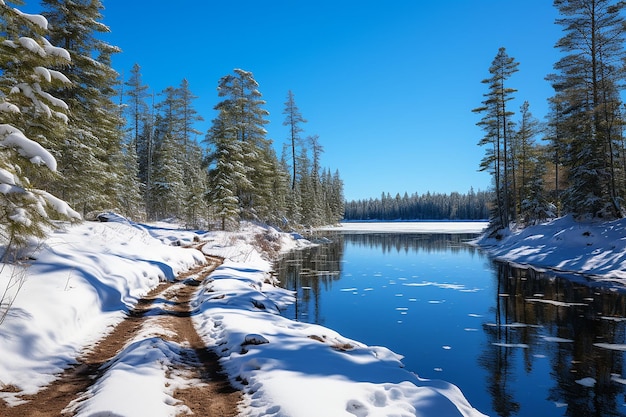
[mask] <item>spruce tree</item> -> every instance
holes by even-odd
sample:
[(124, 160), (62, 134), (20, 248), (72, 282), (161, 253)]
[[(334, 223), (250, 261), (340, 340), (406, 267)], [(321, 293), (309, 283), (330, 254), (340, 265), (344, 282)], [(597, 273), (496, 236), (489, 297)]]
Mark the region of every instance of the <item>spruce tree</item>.
[(211, 128), (207, 134), (205, 141), (208, 145), (210, 150), (207, 160), (209, 166), (207, 198), (210, 211), (210, 217), (218, 220), (221, 230), (235, 229), (239, 224), (241, 215), (238, 190), (251, 187), (248, 178), (248, 169), (243, 160), (242, 143), (237, 137), (237, 133), (230, 119), (229, 107), (224, 106), (220, 111), (218, 117), (214, 120)]
[[(81, 218), (66, 203), (41, 188), (47, 185), (44, 179), (49, 177), (45, 172), (54, 173), (58, 166), (53, 155), (45, 147), (54, 142), (53, 136), (65, 133), (68, 106), (64, 101), (47, 92), (46, 89), (61, 86), (67, 86), (71, 83), (64, 74), (51, 68), (67, 65), (71, 62), (70, 54), (64, 49), (52, 45), (44, 36), (49, 24), (43, 16), (26, 14), (0, 1), (0, 182), (0, 241), (10, 247), (18, 248), (27, 243), (30, 237), (41, 237), (45, 235), (51, 216), (63, 218)], [(5, 251), (5, 258), (9, 251)]]
[(221, 119), (229, 133), (233, 133), (241, 148), (244, 164), (247, 168), (247, 180), (238, 184), (237, 194), (241, 210), (240, 214), (244, 219), (265, 221), (269, 211), (271, 188), (272, 182), (267, 177), (267, 173), (271, 170), (271, 166), (277, 162), (267, 158), (276, 158), (267, 151), (271, 143), (266, 137), (267, 132), (263, 126), (269, 122), (266, 118), (270, 113), (264, 109), (265, 102), (258, 89), (258, 85), (251, 72), (240, 69), (235, 69), (233, 74), (227, 75), (221, 78), (218, 85), (218, 96), (224, 98), (214, 109), (227, 116)]
[[(130, 76), (124, 84), (127, 88), (125, 109), (127, 114), (130, 136), (127, 140), (128, 148), (136, 160), (137, 167), (136, 171), (143, 200), (147, 220), (154, 220), (155, 216), (152, 197), (149, 193), (154, 189), (153, 178), (155, 143), (154, 131), (155, 115), (154, 95), (149, 93), (149, 86), (143, 83), (140, 64), (135, 63), (131, 70)], [(146, 100), (151, 101), (149, 106)]]
[(62, 178), (55, 182), (54, 187), (66, 199), (86, 213), (92, 210), (118, 209), (122, 198), (118, 193), (125, 191), (115, 186), (111, 181), (119, 181), (124, 174), (122, 160), (123, 126), (115, 99), (118, 74), (111, 68), (111, 56), (120, 50), (101, 40), (100, 34), (109, 32), (109, 28), (100, 22), (103, 7), (101, 1), (79, 2), (69, 2), (58, 0), (43, 0), (44, 14), (51, 23), (50, 39), (53, 43), (61, 45), (72, 55), (72, 64), (64, 71), (72, 83), (72, 89), (62, 89), (54, 92), (71, 106), (68, 131), (51, 146), (56, 153)]
[(534, 138), (538, 134), (539, 128), (539, 122), (535, 119), (530, 111), (529, 103), (525, 101), (520, 108), (520, 115), (519, 128), (515, 134), (515, 149), (513, 163), (516, 168), (516, 175), (514, 175), (515, 183), (516, 184), (514, 188), (516, 201), (515, 206), (521, 209), (521, 203), (527, 198), (531, 177), (537, 173), (534, 165), (537, 163), (535, 156), (537, 152)]

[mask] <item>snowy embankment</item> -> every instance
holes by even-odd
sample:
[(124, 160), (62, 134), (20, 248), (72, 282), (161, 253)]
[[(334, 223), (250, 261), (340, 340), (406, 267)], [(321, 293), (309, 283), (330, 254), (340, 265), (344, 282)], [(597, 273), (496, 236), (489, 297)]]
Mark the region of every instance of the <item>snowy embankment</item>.
[[(55, 232), (32, 256), (37, 259), (26, 269), (4, 267), (0, 274), (0, 285), (5, 288), (10, 280), (26, 275), (26, 280), (0, 329), (0, 399), (15, 405), (23, 394), (35, 393), (76, 360), (82, 350), (92, 345), (124, 317), (139, 299), (162, 280), (170, 280), (179, 272), (205, 260), (199, 251), (170, 245), (171, 241), (187, 243), (197, 240), (204, 242), (203, 252), (227, 259), (199, 287), (193, 303), (193, 319), (199, 333), (209, 346), (214, 346), (232, 383), (244, 392), (244, 402), (240, 407), (241, 416), (449, 416), (479, 416), (456, 387), (443, 381), (424, 380), (403, 369), (398, 355), (383, 347), (367, 346), (321, 326), (296, 322), (280, 316), (279, 308), (293, 301), (293, 294), (273, 285), (269, 263), (256, 249), (259, 245), (287, 249), (303, 244), (286, 235), (252, 226), (238, 233), (194, 233), (160, 225), (140, 226), (118, 218), (106, 223), (86, 223)], [(132, 340), (106, 367), (106, 372), (80, 400), (79, 410), (106, 411), (125, 416), (136, 416), (139, 403), (154, 417), (173, 416), (186, 410), (173, 397), (173, 387), (185, 385), (184, 376), (172, 374), (167, 368), (181, 359), (176, 346), (158, 341), (160, 329), (144, 329), (141, 340)]]
[(584, 274), (592, 277), (597, 281), (615, 281), (626, 284), (626, 218), (609, 222), (577, 222), (569, 215), (547, 223), (512, 232), (508, 230), (502, 233), (500, 239), (490, 238), (483, 236), (474, 242), (498, 260), (563, 272)]

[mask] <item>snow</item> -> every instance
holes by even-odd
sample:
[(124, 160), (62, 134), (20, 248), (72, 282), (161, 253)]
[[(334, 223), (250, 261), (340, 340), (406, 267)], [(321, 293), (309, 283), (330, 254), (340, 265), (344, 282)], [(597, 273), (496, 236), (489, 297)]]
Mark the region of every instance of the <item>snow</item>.
[[(626, 285), (626, 218), (608, 222), (592, 221), (578, 222), (570, 215), (546, 223), (514, 231), (508, 230), (503, 232), (500, 241), (493, 237), (483, 236), (474, 242), (498, 260), (566, 273), (581, 273), (591, 277), (598, 282), (615, 282)], [(548, 300), (532, 299), (533, 302), (554, 303), (565, 307), (573, 305)]]
[(20, 37), (18, 40), (21, 46), (36, 54), (37, 54), (43, 57), (47, 55), (44, 49), (33, 39), (29, 37)]
[(488, 226), (488, 222), (482, 221), (456, 221), (444, 222), (438, 221), (436, 222), (343, 222), (336, 226), (332, 226), (320, 228), (319, 230), (348, 232), (357, 233), (459, 233), (480, 233)]
[(20, 113), (20, 111), (18, 107), (11, 103), (6, 102), (2, 102), (1, 104), (0, 102), (0, 112), (13, 113)]
[(38, 14), (30, 14), (24, 13), (19, 10), (13, 7), (13, 11), (24, 18), (28, 20), (32, 23), (40, 27), (41, 29), (46, 30), (48, 29), (48, 23), (47, 19), (43, 16)]
[(44, 148), (38, 143), (29, 139), (19, 130), (10, 125), (4, 124), (0, 124), (0, 146), (13, 147), (17, 148), (19, 154), (28, 159), (35, 164), (44, 163), (50, 170), (55, 171), (57, 166), (55, 158)]
[[(12, 388), (0, 391), (0, 398), (11, 404), (19, 404), (21, 394), (35, 393), (53, 380), (85, 350), (110, 331), (145, 294), (164, 280), (172, 280), (176, 274), (204, 261), (201, 251), (178, 246), (200, 240), (204, 253), (226, 257), (225, 262), (200, 284), (192, 301), (194, 325), (208, 346), (216, 346), (222, 365), (232, 384), (242, 390), (244, 399), (239, 411), (243, 417), (262, 416), (483, 416), (470, 405), (457, 387), (444, 381), (424, 379), (402, 368), (401, 357), (385, 347), (365, 345), (322, 326), (297, 322), (279, 315), (280, 309), (293, 301), (293, 293), (273, 285), (270, 263), (255, 248), (259, 235), (277, 251), (308, 245), (306, 241), (270, 229), (249, 225), (238, 233), (186, 231), (167, 223), (140, 225), (109, 213), (106, 222), (86, 222), (54, 231), (46, 241), (34, 246), (29, 264), (7, 265), (0, 271), (0, 285), (3, 290), (9, 282), (24, 281), (18, 295), (13, 286), (9, 295), (13, 304), (0, 328), (0, 351), (4, 354), (0, 366), (0, 384)], [(78, 416), (105, 415), (149, 415), (155, 417), (181, 415), (189, 411), (172, 396), (177, 388), (200, 384), (181, 371), (172, 372), (181, 361), (181, 346), (160, 337), (168, 331), (149, 320), (140, 331), (103, 369), (103, 375), (79, 398), (71, 403), (65, 411)], [(120, 401), (130, 396), (134, 401)]]

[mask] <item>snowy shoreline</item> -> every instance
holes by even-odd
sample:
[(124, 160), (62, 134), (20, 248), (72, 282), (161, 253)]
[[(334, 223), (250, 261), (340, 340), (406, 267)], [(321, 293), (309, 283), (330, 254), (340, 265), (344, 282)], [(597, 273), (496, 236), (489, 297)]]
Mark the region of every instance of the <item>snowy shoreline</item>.
[[(276, 286), (271, 275), (271, 264), (257, 249), (264, 244), (277, 253), (303, 247), (310, 243), (272, 229), (249, 225), (237, 233), (183, 231), (168, 223), (139, 225), (117, 217), (106, 223), (87, 222), (56, 231), (33, 253), (34, 261), (27, 267), (5, 265), (0, 272), (0, 284), (4, 290), (10, 280), (24, 275), (27, 279), (0, 329), (0, 398), (10, 404), (19, 404), (21, 395), (36, 393), (77, 360), (80, 353), (94, 344), (126, 316), (141, 297), (164, 280), (173, 280), (176, 274), (205, 261), (201, 251), (176, 246), (201, 242), (203, 253), (223, 257), (225, 262), (200, 284), (192, 302), (194, 325), (207, 345), (214, 346), (232, 383), (244, 393), (240, 416), (408, 416), (418, 415), (482, 416), (469, 404), (458, 387), (443, 381), (422, 379), (402, 367), (401, 357), (385, 347), (367, 346), (322, 326), (292, 321), (280, 315), (280, 310), (293, 301), (293, 293)], [(497, 260), (565, 272), (582, 273), (600, 283), (626, 283), (626, 220), (600, 223), (578, 223), (568, 216), (548, 223), (504, 234), (500, 241), (482, 236), (473, 242)], [(124, 370), (126, 377), (102, 379), (72, 407), (80, 411), (106, 406), (105, 410), (129, 417), (139, 404), (156, 417), (177, 415), (184, 407), (171, 396), (174, 387), (192, 383), (168, 372), (167, 367), (180, 360), (171, 344), (138, 342), (146, 359), (126, 358), (124, 351), (110, 361), (117, 364), (134, 363)], [(392, 223), (391, 232), (449, 233), (452, 224), (458, 233), (479, 233), (485, 224), (452, 222), (435, 224)], [(359, 231), (390, 232), (389, 224), (365, 225), (343, 224)], [(144, 337), (154, 339), (154, 332), (147, 328)]]
[(626, 218), (607, 222), (577, 222), (569, 215), (546, 223), (515, 231), (508, 230), (501, 232), (501, 239), (489, 238), (485, 234), (471, 243), (480, 247), (496, 260), (533, 268), (539, 270), (544, 269), (571, 275), (583, 275), (598, 283), (626, 285)]
[[(344, 416), (483, 416), (471, 406), (457, 387), (444, 381), (422, 379), (402, 367), (401, 357), (385, 347), (368, 346), (321, 326), (292, 321), (279, 314), (282, 307), (293, 301), (293, 293), (276, 286), (270, 273), (272, 264), (257, 250), (260, 244), (285, 251), (308, 244), (287, 234), (249, 225), (237, 233), (183, 231), (170, 224), (139, 225), (114, 216), (107, 223), (87, 222), (54, 232), (33, 254), (35, 259), (27, 268), (5, 266), (0, 273), (0, 284), (5, 288), (11, 279), (22, 274), (27, 278), (0, 330), (0, 398), (9, 404), (20, 404), (21, 395), (36, 393), (74, 363), (83, 350), (92, 346), (126, 316), (141, 297), (164, 280), (173, 280), (176, 274), (205, 261), (201, 251), (175, 246), (200, 242), (204, 253), (225, 258), (224, 264), (201, 283), (192, 302), (194, 325), (206, 344), (214, 347), (231, 382), (243, 392), (244, 400), (240, 407), (240, 416), (277, 416), (302, 417), (326, 415)], [(81, 417), (91, 409), (130, 417), (139, 406), (151, 416), (176, 416), (186, 408), (171, 396), (176, 387), (196, 383), (172, 374), (167, 368), (180, 361), (176, 348), (167, 343), (155, 343), (157, 329), (146, 328), (142, 333), (146, 339), (133, 341), (140, 351), (122, 351), (107, 363), (118, 377), (98, 379), (90, 390), (70, 405)]]

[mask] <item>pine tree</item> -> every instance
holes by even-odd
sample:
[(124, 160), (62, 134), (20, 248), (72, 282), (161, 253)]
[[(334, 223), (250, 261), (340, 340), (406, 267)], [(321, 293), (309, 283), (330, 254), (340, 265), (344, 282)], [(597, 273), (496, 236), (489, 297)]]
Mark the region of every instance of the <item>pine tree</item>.
[(109, 32), (109, 28), (100, 22), (103, 7), (100, 1), (80, 2), (69, 2), (58, 0), (42, 0), (46, 10), (45, 15), (51, 23), (50, 40), (56, 44), (62, 45), (72, 55), (72, 63), (65, 72), (74, 88), (54, 91), (72, 107), (67, 134), (50, 146), (58, 153), (59, 167), (62, 177), (53, 185), (62, 196), (85, 213), (92, 210), (111, 209), (120, 209), (119, 203), (127, 198), (119, 194), (126, 191), (117, 186), (122, 176), (127, 175), (123, 162), (123, 126), (118, 108), (114, 101), (117, 93), (118, 74), (111, 68), (111, 56), (120, 50), (102, 41), (99, 34)]
[(141, 67), (136, 62), (131, 70), (131, 75), (125, 85), (129, 87), (127, 94), (130, 98), (128, 108), (130, 114), (133, 136), (132, 143), (134, 144), (136, 153), (139, 161), (140, 178), (144, 179), (146, 175), (145, 172), (149, 163), (147, 160), (150, 148), (150, 143), (142, 143), (140, 136), (140, 127), (148, 118), (148, 106), (145, 100), (149, 95), (147, 91), (149, 87), (142, 82)]
[(555, 206), (555, 215), (560, 217), (562, 204), (561, 201), (561, 185), (564, 176), (563, 156), (566, 152), (567, 146), (567, 141), (564, 133), (563, 122), (564, 124), (563, 105), (556, 97), (549, 98), (550, 111), (548, 118), (545, 140), (549, 142), (545, 150), (547, 156), (547, 160), (553, 164), (554, 180), (552, 187), (546, 184), (546, 188), (552, 190), (551, 198)]
[[(129, 119), (130, 129), (130, 137), (127, 141), (129, 151), (133, 148), (129, 155), (134, 155), (137, 165), (136, 171), (144, 201), (144, 209), (147, 219), (154, 220), (155, 216), (152, 197), (150, 193), (154, 190), (153, 177), (155, 144), (154, 131), (154, 95), (148, 92), (149, 87), (143, 83), (140, 64), (135, 63), (131, 70), (131, 75), (124, 85), (128, 87), (126, 94), (128, 101), (125, 108)], [(151, 106), (145, 101), (151, 97)]]
[(619, 109), (621, 105), (619, 90), (624, 80), (623, 62), (626, 57), (624, 48), (625, 20), (620, 13), (625, 6), (622, 1), (600, 0), (554, 0), (560, 15), (556, 23), (562, 26), (565, 34), (555, 45), (565, 54), (554, 66), (556, 73), (549, 76), (556, 93), (555, 99), (561, 106), (563, 119), (561, 125), (563, 134), (570, 139), (563, 158), (569, 174), (569, 185), (565, 193), (564, 201), (568, 210), (581, 217), (593, 217), (614, 218), (622, 216), (621, 199), (623, 194), (617, 187), (618, 170), (623, 169), (616, 155), (621, 139), (621, 117)]
[(181, 211), (181, 205), (185, 197), (184, 176), (182, 168), (182, 153), (179, 145), (168, 128), (168, 124), (160, 114), (156, 119), (156, 127), (155, 132), (156, 142), (154, 156), (154, 162), (152, 187), (150, 193), (152, 199), (151, 204), (154, 215), (159, 219), (170, 218), (179, 218)]
[(536, 149), (534, 138), (538, 133), (539, 127), (539, 123), (533, 116), (529, 109), (529, 104), (526, 100), (520, 108), (520, 117), (519, 128), (515, 134), (515, 155), (513, 159), (513, 164), (517, 169), (517, 173), (513, 175), (516, 184), (514, 188), (516, 201), (515, 206), (521, 210), (521, 204), (527, 197), (531, 177), (537, 173), (534, 165), (539, 162), (535, 159)]
[(226, 116), (221, 120), (225, 125), (225, 129), (234, 134), (234, 138), (239, 141), (243, 158), (243, 163), (247, 168), (247, 181), (239, 182), (237, 193), (241, 210), (240, 215), (247, 219), (264, 221), (269, 209), (269, 203), (268, 198), (271, 193), (271, 181), (265, 176), (271, 166), (278, 161), (267, 161), (273, 156), (266, 151), (271, 143), (266, 137), (267, 132), (263, 126), (269, 122), (266, 118), (269, 114), (263, 107), (265, 103), (258, 89), (258, 85), (251, 72), (235, 69), (234, 74), (225, 76), (220, 79), (218, 86), (218, 96), (225, 98), (215, 108)]
[(311, 226), (315, 225), (316, 213), (316, 202), (315, 191), (313, 182), (313, 178), (311, 174), (311, 163), (306, 148), (302, 147), (298, 162), (299, 169), (298, 176), (298, 190), (301, 197), (301, 223), (306, 226)]
[(324, 206), (326, 202), (326, 199), (322, 189), (321, 174), (321, 153), (323, 152), (323, 148), (319, 142), (319, 138), (316, 134), (307, 138), (307, 140), (310, 144), (312, 153), (311, 169), (310, 173), (312, 189), (312, 194), (311, 199), (313, 216), (311, 220), (312, 225), (317, 226), (324, 224)]
[(292, 182), (291, 186), (294, 191), (296, 187), (297, 167), (297, 154), (298, 148), (301, 144), (301, 139), (299, 135), (303, 130), (300, 125), (307, 122), (302, 116), (295, 101), (294, 95), (291, 90), (289, 90), (283, 113), (285, 116), (284, 126), (288, 126), (292, 165)]
[(251, 187), (248, 178), (248, 169), (245, 165), (241, 146), (242, 142), (237, 139), (237, 133), (230, 119), (230, 108), (224, 106), (220, 111), (218, 117), (214, 120), (211, 128), (207, 134), (205, 141), (210, 146), (210, 152), (208, 157), (209, 171), (207, 198), (209, 207), (212, 211), (212, 217), (218, 220), (222, 230), (234, 229), (239, 225), (240, 217), (240, 204), (237, 190)]
[(45, 187), (46, 171), (55, 173), (57, 166), (56, 158), (44, 147), (53, 142), (50, 137), (65, 132), (68, 104), (44, 90), (51, 87), (66, 86), (71, 83), (64, 74), (51, 68), (69, 64), (71, 57), (65, 49), (54, 46), (43, 36), (48, 28), (48, 22), (43, 16), (25, 14), (0, 2), (0, 109), (0, 240), (9, 247), (20, 248), (31, 236), (40, 237), (44, 236), (50, 223), (50, 216), (65, 218), (81, 218), (66, 203), (32, 184), (30, 179)]
[(195, 122), (204, 121), (193, 106), (193, 101), (198, 98), (191, 91), (187, 80), (183, 79), (180, 85), (174, 92), (176, 98), (174, 112), (174, 129), (173, 133), (180, 143), (183, 154), (182, 166), (185, 198), (184, 196), (182, 207), (182, 216), (185, 220), (186, 224), (198, 227), (200, 214), (205, 213), (207, 209), (204, 195), (207, 185), (206, 171), (202, 170), (202, 162), (203, 158), (202, 151), (194, 137), (202, 133), (195, 128)]
[(491, 77), (483, 80), (482, 83), (487, 85), (489, 90), (482, 106), (472, 111), (485, 114), (478, 124), (483, 128), (485, 135), (478, 145), (491, 145), (480, 166), (480, 170), (491, 170), (494, 179), (496, 200), (494, 206), (495, 211), (492, 221), (492, 226), (496, 229), (508, 226), (511, 219), (511, 207), (510, 196), (511, 192), (510, 157), (510, 143), (513, 124), (511, 117), (514, 113), (507, 109), (507, 103), (513, 99), (512, 93), (518, 91), (507, 86), (506, 81), (517, 71), (518, 63), (506, 53), (505, 47), (500, 48), (489, 69)]

